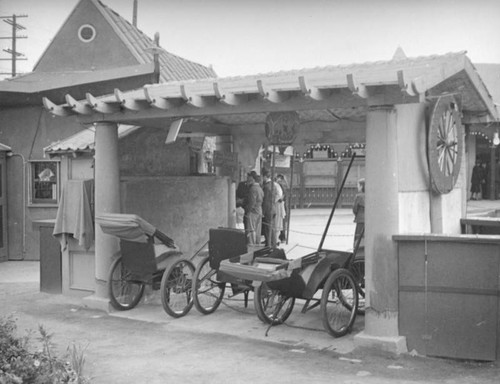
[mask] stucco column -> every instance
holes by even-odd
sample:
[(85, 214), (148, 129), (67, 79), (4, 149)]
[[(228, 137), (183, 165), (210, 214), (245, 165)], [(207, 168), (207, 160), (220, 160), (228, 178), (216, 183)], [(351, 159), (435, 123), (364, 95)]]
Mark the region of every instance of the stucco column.
[[(98, 216), (107, 213), (120, 213), (120, 196), (119, 173), (118, 150), (118, 138), (117, 125), (113, 123), (97, 123), (95, 126), (96, 130), (95, 135), (95, 215)], [(108, 293), (107, 282), (110, 266), (113, 256), (119, 252), (119, 242), (117, 238), (103, 233), (99, 225), (95, 225), (95, 292), (93, 296), (94, 301), (101, 301), (105, 307), (108, 300)]]
[(367, 116), (366, 139), (366, 217), (365, 246), (366, 309), (365, 322), (365, 330), (354, 338), (359, 345), (372, 346), (398, 353), (407, 351), (405, 338), (399, 335), (398, 324), (398, 269), (397, 246), (392, 239), (393, 235), (410, 231), (429, 231), (429, 194), (426, 176), (425, 149), (425, 106), (420, 103), (400, 106), (371, 107)]

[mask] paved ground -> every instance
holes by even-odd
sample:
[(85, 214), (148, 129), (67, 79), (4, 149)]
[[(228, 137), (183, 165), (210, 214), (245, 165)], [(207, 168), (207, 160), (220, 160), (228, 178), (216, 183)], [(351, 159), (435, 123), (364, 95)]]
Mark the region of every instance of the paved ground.
[[(14, 314), (18, 320), (19, 330), (34, 329), (41, 323), (55, 335), (55, 340), (61, 352), (73, 342), (87, 347), (87, 374), (93, 377), (93, 383), (266, 383), (270, 382), (283, 383), (445, 383), (449, 384), (482, 383), (498, 383), (500, 379), (500, 367), (498, 363), (487, 363), (428, 358), (409, 355), (393, 356), (354, 347), (353, 336), (363, 329), (363, 318), (358, 316), (353, 333), (336, 340), (324, 332), (317, 309), (302, 315), (299, 302), (286, 325), (274, 327), (265, 336), (266, 328), (256, 317), (252, 303), (245, 309), (240, 297), (226, 301), (213, 315), (203, 316), (193, 309), (185, 318), (173, 319), (166, 314), (160, 304), (158, 291), (148, 293), (145, 301), (132, 311), (105, 313), (86, 308), (80, 299), (39, 293), (39, 264), (35, 262), (9, 262), (0, 264), (0, 316)], [(295, 212), (295, 218), (289, 244), (285, 246), (289, 257), (300, 256), (316, 248), (329, 213), (328, 210), (299, 210)], [(348, 210), (338, 210), (324, 246), (336, 249), (348, 249), (352, 247), (352, 216)], [(483, 202), (469, 202), (469, 213), (483, 212), (497, 208)]]

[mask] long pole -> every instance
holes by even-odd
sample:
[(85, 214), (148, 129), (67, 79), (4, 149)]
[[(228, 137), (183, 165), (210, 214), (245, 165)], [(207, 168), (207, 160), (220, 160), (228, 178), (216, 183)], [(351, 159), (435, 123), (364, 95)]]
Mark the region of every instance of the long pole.
[[(273, 226), (274, 222), (276, 218), (272, 216), (273, 209), (275, 208), (274, 193), (274, 186), (275, 164), (275, 157), (276, 145), (273, 144), (272, 148), (273, 150), (272, 156), (271, 177), (271, 216), (267, 231), (269, 244), (265, 245), (274, 247), (276, 242), (277, 241), (271, 237), (274, 235)], [(275, 214), (276, 216), (276, 211)]]
[(286, 233), (286, 244), (288, 245), (289, 234), (290, 228), (291, 206), (293, 187), (294, 167), (295, 151), (293, 151), (291, 159), (291, 166), (290, 179), (289, 192), (287, 198), (287, 207), (286, 205), (287, 210), (286, 212), (287, 216), (286, 220), (287, 224)]
[(351, 158), (349, 165), (345, 174), (343, 178), (342, 183), (339, 189), (331, 212), (324, 232), (320, 243), (318, 249), (318, 251), (322, 249), (327, 232), (328, 232), (331, 221), (342, 192), (345, 183), (353, 162), (356, 156), (356, 153), (354, 153)]

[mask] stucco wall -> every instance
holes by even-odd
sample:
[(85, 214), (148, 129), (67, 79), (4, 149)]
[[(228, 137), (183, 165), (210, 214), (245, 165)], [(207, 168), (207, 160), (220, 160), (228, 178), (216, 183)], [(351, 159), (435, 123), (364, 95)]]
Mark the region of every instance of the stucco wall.
[(120, 171), (120, 176), (185, 176), (190, 174), (190, 150), (187, 141), (183, 139), (171, 144), (165, 144), (168, 130), (157, 128), (143, 128), (121, 139), (119, 143)]
[[(99, 10), (90, 2), (80, 2), (49, 46), (35, 69), (39, 71), (60, 71), (65, 70), (72, 71), (110, 68), (138, 64), (137, 60), (131, 57), (130, 53), (125, 45), (116, 35)], [(82, 42), (78, 37), (78, 29), (85, 24), (90, 24), (95, 28), (96, 36), (94, 40), (88, 43)]]
[(224, 177), (208, 176), (191, 176), (187, 177), (152, 177), (122, 178), (121, 185), (121, 194), (122, 212), (136, 214), (148, 221), (173, 239), (185, 255), (193, 255), (208, 239), (208, 232), (210, 228), (216, 228), (220, 226), (228, 226), (229, 179)]
[[(29, 206), (27, 192), (22, 193), (28, 189), (29, 165), (29, 160), (44, 160), (43, 153), (43, 148), (62, 138), (70, 136), (83, 128), (80, 124), (70, 117), (66, 118), (60, 118), (50, 115), (42, 107), (27, 107), (23, 108), (0, 109), (0, 142), (11, 147), (14, 155), (7, 158), (7, 201), (8, 249), (9, 259), (14, 260), (20, 259), (35, 260), (39, 259), (39, 231), (33, 229), (33, 220), (52, 219), (56, 217), (57, 206)], [(23, 176), (26, 180), (23, 186)]]

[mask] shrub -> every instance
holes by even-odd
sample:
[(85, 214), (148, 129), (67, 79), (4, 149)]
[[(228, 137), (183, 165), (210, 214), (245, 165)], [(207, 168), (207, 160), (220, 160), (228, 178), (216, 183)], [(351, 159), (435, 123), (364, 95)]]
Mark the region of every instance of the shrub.
[(11, 315), (7, 317), (0, 317), (0, 384), (19, 384), (23, 383), (44, 384), (75, 383), (80, 384), (89, 383), (88, 379), (84, 377), (82, 373), (85, 360), (84, 355), (85, 348), (73, 346), (68, 347), (67, 354), (68, 361), (56, 356), (54, 351), (53, 334), (49, 333), (41, 324), (38, 329), (38, 339), (42, 347), (35, 352), (31, 343), (33, 332), (29, 331), (22, 338), (16, 335), (17, 328), (15, 320)]

